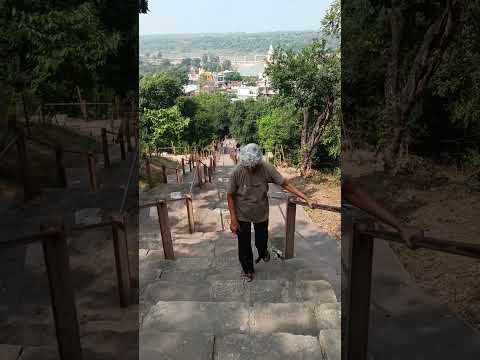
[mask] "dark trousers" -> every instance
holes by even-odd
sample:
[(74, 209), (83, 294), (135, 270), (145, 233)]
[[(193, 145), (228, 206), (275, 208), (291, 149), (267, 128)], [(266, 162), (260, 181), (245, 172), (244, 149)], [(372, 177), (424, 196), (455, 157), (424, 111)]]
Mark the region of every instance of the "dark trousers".
[[(238, 239), (238, 252), (239, 258), (242, 268), (245, 273), (254, 272), (254, 261), (251, 243), (251, 222), (247, 222), (239, 221), (239, 229), (237, 233)], [(260, 223), (254, 223), (255, 235), (255, 244), (259, 255), (262, 259), (267, 252), (268, 234), (268, 220)]]

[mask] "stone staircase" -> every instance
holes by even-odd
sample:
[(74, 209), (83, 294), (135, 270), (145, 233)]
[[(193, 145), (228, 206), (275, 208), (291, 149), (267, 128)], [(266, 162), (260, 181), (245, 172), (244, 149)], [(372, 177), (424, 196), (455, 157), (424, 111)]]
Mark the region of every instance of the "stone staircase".
[[(111, 155), (112, 169), (104, 170), (99, 163), (97, 169), (101, 181), (97, 192), (90, 191), (87, 179), (75, 176), (87, 173), (85, 169), (69, 175), (69, 182), (78, 181), (79, 186), (70, 186), (66, 189), (56, 188), (44, 189), (40, 196), (27, 204), (10, 209), (2, 213), (2, 234), (7, 240), (39, 231), (39, 225), (50, 224), (61, 218), (65, 223), (68, 236), (70, 270), (73, 279), (83, 358), (89, 360), (138, 359), (138, 306), (137, 301), (138, 287), (138, 217), (135, 213), (129, 215), (127, 222), (129, 256), (131, 265), (133, 303), (127, 308), (121, 308), (119, 304), (111, 228), (105, 228), (72, 233), (68, 230), (74, 224), (77, 211), (99, 207), (101, 217), (108, 221), (108, 215), (118, 212), (124, 191), (122, 187), (128, 173), (128, 161), (121, 161), (119, 156)], [(12, 249), (0, 253), (0, 360), (16, 360), (59, 359), (47, 277), (45, 271), (42, 247), (39, 242), (27, 246)], [(132, 192), (127, 199), (127, 206), (137, 203), (138, 195)]]
[[(317, 359), (333, 360), (340, 359), (340, 304), (331, 285), (327, 280), (322, 267), (299, 257), (284, 261), (273, 256), (269, 263), (261, 262), (256, 267), (256, 279), (249, 284), (240, 278), (241, 270), (237, 255), (237, 241), (228, 230), (228, 213), (224, 194), (228, 175), (233, 167), (229, 158), (225, 155), (225, 167), (217, 168), (212, 184), (207, 184), (194, 194), (194, 209), (197, 233), (188, 234), (185, 217), (184, 205), (180, 203), (168, 204), (176, 261), (164, 259), (155, 211), (140, 212), (140, 249), (139, 270), (140, 292), (140, 359), (198, 360), (257, 359), (273, 360), (280, 359), (304, 360)], [(271, 235), (273, 246), (283, 236), (275, 233)], [(159, 189), (152, 189), (152, 198), (158, 197)], [(148, 192), (143, 195), (146, 200), (149, 196)], [(225, 231), (221, 231), (224, 220)]]

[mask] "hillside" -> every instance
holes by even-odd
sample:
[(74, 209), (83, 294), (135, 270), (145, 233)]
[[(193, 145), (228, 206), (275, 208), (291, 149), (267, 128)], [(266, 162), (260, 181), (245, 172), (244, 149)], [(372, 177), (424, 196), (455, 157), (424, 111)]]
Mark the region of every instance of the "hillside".
[[(229, 33), (207, 34), (180, 34), (140, 36), (140, 54), (153, 53), (160, 52), (163, 57), (174, 57), (178, 56), (199, 57), (206, 53), (212, 53), (216, 55), (243, 55), (266, 54), (270, 45), (280, 45), (297, 49), (301, 48), (320, 36), (319, 31), (302, 31), (300, 32), (279, 32), (257, 33)], [(334, 40), (325, 36), (330, 46), (334, 47), (339, 46)]]

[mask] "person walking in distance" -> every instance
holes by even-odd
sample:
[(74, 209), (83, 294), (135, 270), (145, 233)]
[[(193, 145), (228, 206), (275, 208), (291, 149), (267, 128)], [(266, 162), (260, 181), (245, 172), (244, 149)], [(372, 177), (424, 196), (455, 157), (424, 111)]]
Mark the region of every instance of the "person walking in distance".
[(274, 183), (307, 202), (309, 206), (313, 206), (311, 200), (280, 174), (273, 165), (267, 163), (262, 160), (262, 152), (257, 144), (249, 144), (241, 148), (239, 163), (234, 169), (230, 177), (227, 193), (227, 199), (230, 216), (230, 230), (238, 237), (238, 256), (243, 271), (242, 276), (246, 277), (248, 281), (252, 281), (255, 273), (253, 255), (251, 244), (251, 224), (253, 223), (255, 231), (255, 244), (258, 254), (257, 263), (262, 259), (267, 262), (271, 259), (268, 249), (268, 226), (269, 218), (268, 183)]

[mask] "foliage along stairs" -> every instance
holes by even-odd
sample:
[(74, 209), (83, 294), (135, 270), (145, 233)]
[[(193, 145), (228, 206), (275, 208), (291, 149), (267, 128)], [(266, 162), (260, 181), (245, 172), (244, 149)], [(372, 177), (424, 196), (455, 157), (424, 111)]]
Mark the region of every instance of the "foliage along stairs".
[[(272, 359), (320, 359), (331, 360), (340, 359), (340, 304), (330, 284), (316, 265), (301, 258), (296, 258), (284, 261), (273, 256), (269, 263), (261, 262), (256, 267), (256, 278), (252, 283), (243, 282), (237, 254), (237, 241), (228, 230), (227, 222), (223, 232), (221, 223), (227, 210), (224, 192), (228, 176), (233, 167), (230, 160), (225, 158), (226, 167), (218, 167), (211, 184), (206, 184), (194, 193), (194, 214), (197, 232), (188, 235), (184, 205), (177, 202), (169, 204), (169, 214), (176, 260), (164, 260), (155, 209), (140, 211), (140, 258), (139, 262), (140, 294), (140, 358), (144, 360), (155, 359), (183, 360)], [(151, 201), (160, 195), (162, 186), (152, 189)], [(162, 192), (165, 197), (172, 190), (171, 186)], [(143, 194), (145, 201), (150, 197), (147, 192)]]

